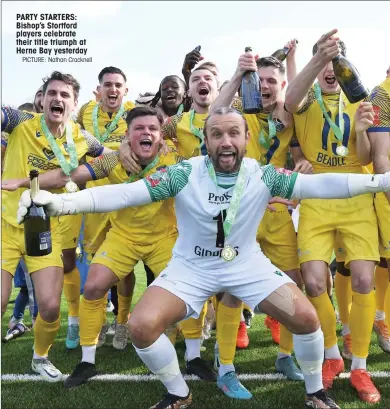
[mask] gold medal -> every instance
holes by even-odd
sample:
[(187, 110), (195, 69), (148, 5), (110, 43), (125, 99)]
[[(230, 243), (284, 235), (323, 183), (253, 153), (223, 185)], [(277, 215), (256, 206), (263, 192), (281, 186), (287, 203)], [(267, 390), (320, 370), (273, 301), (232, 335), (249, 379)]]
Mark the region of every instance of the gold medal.
[(70, 180), (66, 183), (65, 188), (68, 193), (73, 193), (77, 192), (78, 188), (77, 184), (71, 180)]
[(227, 244), (226, 244), (223, 249), (221, 254), (223, 259), (226, 261), (232, 261), (236, 256), (236, 252), (234, 248)]
[(337, 146), (336, 150), (336, 154), (340, 156), (344, 157), (348, 155), (349, 151), (345, 146), (341, 145)]

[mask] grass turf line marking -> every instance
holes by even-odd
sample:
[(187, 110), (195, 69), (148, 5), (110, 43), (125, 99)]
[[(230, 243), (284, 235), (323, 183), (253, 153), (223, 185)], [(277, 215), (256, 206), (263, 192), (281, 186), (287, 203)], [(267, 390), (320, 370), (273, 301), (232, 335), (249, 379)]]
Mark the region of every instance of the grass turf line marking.
[[(127, 382), (143, 382), (158, 381), (158, 378), (154, 375), (140, 375), (118, 374), (97, 375), (88, 381)], [(288, 380), (284, 375), (275, 373), (270, 373), (266, 374), (242, 374), (237, 377), (242, 381), (258, 380), (259, 381), (269, 381)], [(39, 375), (19, 374), (1, 374), (1, 382), (18, 382), (22, 381), (45, 382)], [(373, 378), (390, 378), (390, 372), (386, 371), (374, 371), (370, 373)], [(194, 375), (185, 375), (184, 378), (188, 381), (199, 381), (200, 379)], [(350, 377), (350, 373), (343, 373), (338, 376), (343, 379), (346, 379)], [(70, 375), (63, 375), (63, 379), (64, 379)]]

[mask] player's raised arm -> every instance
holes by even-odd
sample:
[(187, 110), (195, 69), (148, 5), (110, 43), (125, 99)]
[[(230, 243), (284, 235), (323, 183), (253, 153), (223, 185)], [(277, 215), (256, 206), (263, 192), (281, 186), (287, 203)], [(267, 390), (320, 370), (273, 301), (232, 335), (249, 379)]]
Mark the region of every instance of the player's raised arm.
[(372, 160), (371, 157), (371, 147), (369, 139), (367, 133), (367, 129), (373, 125), (374, 115), (372, 104), (368, 102), (361, 102), (356, 112), (355, 117), (356, 144), (357, 155), (360, 163), (363, 166), (370, 164)]
[(337, 33), (337, 29), (334, 29), (325, 34), (318, 40), (316, 52), (310, 61), (296, 77), (289, 84), (286, 93), (285, 106), (288, 112), (293, 113), (297, 112), (305, 104), (307, 95), (317, 76), (326, 65), (331, 62), (333, 58), (339, 54), (339, 50), (337, 42), (337, 38), (331, 37)]
[[(379, 86), (375, 88), (370, 95), (369, 99), (373, 106), (374, 113), (373, 124), (367, 131), (368, 136), (371, 148), (371, 156), (376, 174), (377, 173), (384, 173), (390, 171), (390, 79), (389, 77)], [(386, 193), (387, 198), (390, 204), (390, 193)]]

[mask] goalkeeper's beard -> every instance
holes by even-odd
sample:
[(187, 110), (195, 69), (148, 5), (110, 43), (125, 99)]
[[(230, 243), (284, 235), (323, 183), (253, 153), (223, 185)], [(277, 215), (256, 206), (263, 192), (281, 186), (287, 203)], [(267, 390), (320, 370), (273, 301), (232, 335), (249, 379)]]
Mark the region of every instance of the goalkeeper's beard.
[(245, 155), (245, 151), (241, 153), (235, 151), (235, 154), (231, 164), (227, 164), (223, 163), (223, 158), (218, 154), (214, 155), (210, 155), (211, 160), (213, 164), (214, 168), (216, 172), (224, 173), (228, 174), (238, 172), (241, 166), (242, 161)]

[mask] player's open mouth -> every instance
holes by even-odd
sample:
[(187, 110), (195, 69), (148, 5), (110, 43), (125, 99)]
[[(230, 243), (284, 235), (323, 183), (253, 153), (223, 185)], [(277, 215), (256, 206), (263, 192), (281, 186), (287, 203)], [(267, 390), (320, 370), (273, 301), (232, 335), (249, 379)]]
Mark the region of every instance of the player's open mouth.
[(232, 165), (235, 161), (236, 155), (237, 154), (232, 151), (222, 151), (219, 155), (219, 161), (221, 165), (227, 166)]
[(271, 98), (271, 94), (269, 93), (262, 93), (262, 99), (266, 101), (270, 99)]
[(108, 98), (111, 103), (115, 103), (117, 101), (118, 97), (117, 95), (108, 95)]
[(140, 141), (140, 144), (142, 151), (150, 151), (152, 147), (152, 141), (150, 139), (146, 138), (145, 138)]
[(51, 107), (51, 112), (54, 116), (59, 117), (63, 114), (64, 110), (64, 108), (59, 104), (53, 104)]
[(168, 94), (165, 98), (165, 101), (170, 103), (175, 102), (176, 102), (177, 98), (177, 94), (175, 93), (170, 93), (172, 94)]
[(336, 77), (334, 76), (325, 76), (325, 82), (329, 85), (334, 85), (336, 82)]
[(198, 94), (201, 96), (205, 96), (209, 95), (210, 91), (207, 87), (203, 86), (198, 88)]

